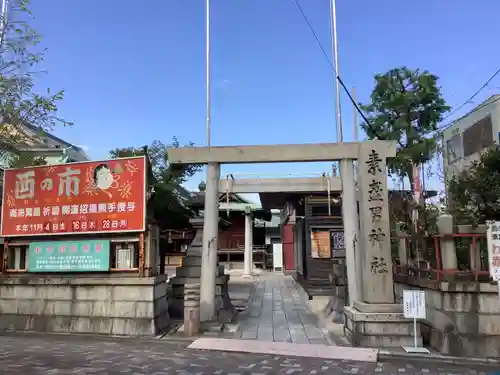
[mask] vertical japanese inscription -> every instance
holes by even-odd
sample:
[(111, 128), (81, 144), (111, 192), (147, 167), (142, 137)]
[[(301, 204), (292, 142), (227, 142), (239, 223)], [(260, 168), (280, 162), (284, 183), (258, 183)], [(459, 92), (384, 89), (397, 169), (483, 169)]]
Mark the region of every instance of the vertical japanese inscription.
[(361, 227), (359, 239), (359, 244), (361, 260), (360, 264), (361, 270), (360, 275), (363, 301), (367, 303), (394, 303), (394, 287), (392, 275), (392, 265), (390, 243), (389, 211), (388, 207), (389, 201), (387, 185), (387, 166), (386, 162), (387, 156), (392, 154), (393, 147), (386, 142), (380, 141), (368, 141), (359, 144), (358, 175), (360, 198), (360, 215)]
[(387, 196), (382, 179), (387, 177), (382, 173), (386, 170), (382, 166), (383, 161), (379, 153), (373, 148), (368, 156), (368, 158), (365, 162), (369, 180), (367, 192), (367, 201), (371, 222), (365, 224), (368, 231), (368, 240), (367, 245), (372, 247), (370, 267), (371, 272), (375, 274), (383, 274), (388, 273), (388, 265), (386, 260), (383, 256), (375, 255), (380, 253), (387, 235), (382, 225), (383, 205), (388, 203), (383, 198)]
[(488, 245), (490, 274), (494, 281), (500, 280), (500, 222), (494, 222), (489, 224)]

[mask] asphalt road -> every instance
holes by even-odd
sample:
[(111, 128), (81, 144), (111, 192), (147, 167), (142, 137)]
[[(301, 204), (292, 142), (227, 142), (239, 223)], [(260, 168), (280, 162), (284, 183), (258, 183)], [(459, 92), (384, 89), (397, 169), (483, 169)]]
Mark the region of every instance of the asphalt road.
[(192, 350), (185, 348), (186, 344), (169, 342), (160, 340), (152, 341), (132, 339), (103, 339), (92, 337), (48, 336), (22, 335), (18, 336), (0, 336), (0, 375), (47, 375), (60, 374), (69, 375), (92, 374), (121, 375), (125, 374), (136, 375), (157, 375), (176, 374), (180, 375), (199, 374), (230, 374), (234, 375), (245, 374), (289, 374), (334, 375), (338, 374), (425, 375), (429, 374), (448, 375), (487, 375), (493, 373), (494, 368), (482, 368), (475, 366), (455, 366), (424, 361), (420, 362), (395, 362), (369, 363), (279, 356)]

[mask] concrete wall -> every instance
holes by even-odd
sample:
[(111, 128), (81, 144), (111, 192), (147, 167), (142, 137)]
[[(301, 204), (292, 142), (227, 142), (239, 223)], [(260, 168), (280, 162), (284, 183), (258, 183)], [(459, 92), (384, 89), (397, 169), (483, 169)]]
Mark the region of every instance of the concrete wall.
[(395, 283), (396, 300), (401, 301), (404, 289), (422, 289), (426, 291), (427, 319), (421, 323), (421, 329), (424, 340), (433, 348), (444, 354), (459, 356), (486, 357), (500, 357), (500, 306), (497, 285), (487, 283), (465, 282), (458, 283), (442, 282), (438, 288), (425, 288)]
[(166, 276), (162, 275), (157, 277), (40, 277), (24, 275), (17, 277), (8, 277), (0, 281), (0, 330), (15, 331), (33, 331), (55, 333), (88, 333), (112, 335), (143, 336), (153, 336), (166, 329), (169, 323)]

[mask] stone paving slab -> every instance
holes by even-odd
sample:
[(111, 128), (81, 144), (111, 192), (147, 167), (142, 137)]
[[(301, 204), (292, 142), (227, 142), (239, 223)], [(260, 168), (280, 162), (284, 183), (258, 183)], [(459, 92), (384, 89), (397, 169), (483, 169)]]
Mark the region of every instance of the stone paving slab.
[(314, 346), (310, 343), (304, 344), (299, 344), (284, 342), (269, 342), (242, 340), (213, 338), (199, 338), (192, 343), (188, 348), (197, 349), (213, 350), (265, 354), (274, 354), (299, 357), (349, 360), (367, 362), (377, 362), (378, 354), (378, 350), (366, 348), (349, 348), (333, 346), (328, 346), (323, 343)]
[(149, 342), (144, 340), (87, 338), (49, 335), (42, 337), (25, 335), (17, 336), (0, 337), (0, 375), (85, 375), (89, 374), (100, 375), (165, 375), (169, 374), (188, 375), (230, 374), (234, 375), (253, 374), (271, 375), (284, 374), (333, 375), (355, 374), (360, 375), (376, 374), (385, 375), (491, 375), (494, 368), (475, 366), (458, 366), (434, 364), (424, 361), (408, 363), (400, 362), (388, 362), (376, 363), (291, 357), (277, 355), (195, 350), (181, 348), (158, 340)]
[(256, 280), (248, 302), (248, 308), (238, 316), (240, 327), (234, 337), (238, 339), (253, 340), (272, 342), (285, 342), (303, 344), (308, 343), (312, 344), (335, 345), (329, 338), (328, 333), (321, 328), (317, 317), (309, 308), (300, 291), (300, 287), (291, 276), (286, 276), (282, 274), (268, 273), (262, 273)]

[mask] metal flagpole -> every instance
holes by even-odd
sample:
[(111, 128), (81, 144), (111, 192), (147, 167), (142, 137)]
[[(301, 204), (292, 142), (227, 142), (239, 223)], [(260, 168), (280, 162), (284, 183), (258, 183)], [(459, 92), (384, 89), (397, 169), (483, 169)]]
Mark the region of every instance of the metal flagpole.
[(206, 0), (206, 30), (205, 34), (206, 38), (206, 54), (205, 58), (206, 72), (206, 136), (207, 146), (210, 147), (211, 145), (211, 77), (210, 54), (210, 0)]
[[(215, 302), (217, 263), (218, 233), (218, 221), (220, 164), (216, 163), (209, 163), (207, 166), (204, 215), (202, 261), (200, 284), (200, 317), (201, 321), (212, 321), (215, 317)], [(206, 0), (206, 92), (206, 136), (207, 146), (211, 148), (211, 92), (210, 45), (210, 0)]]
[[(356, 185), (355, 180), (353, 160), (342, 160), (340, 163), (340, 173), (342, 184), (342, 211), (344, 227), (344, 239), (348, 285), (349, 301), (349, 305), (353, 306), (354, 301), (360, 300), (361, 294), (359, 278), (361, 270), (356, 270), (356, 255), (359, 256), (360, 252), (355, 250), (358, 244), (358, 229), (359, 225), (358, 214)], [(338, 41), (337, 30), (336, 7), (336, 0), (331, 0), (330, 10), (331, 14), (332, 40), (332, 54), (334, 58), (335, 76), (336, 108), (337, 132), (337, 143), (343, 143), (343, 133), (340, 94), (339, 74)]]
[(336, 0), (332, 0), (331, 4), (332, 42), (332, 54), (334, 58), (335, 76), (336, 105), (337, 125), (337, 142), (343, 142), (343, 135), (342, 120), (341, 111), (340, 90), (340, 86), (338, 81), (339, 73), (338, 48), (337, 30), (336, 11)]
[(4, 40), (5, 27), (7, 22), (8, 1), (9, 0), (2, 0), (1, 18), (0, 33), (0, 45), (2, 45)]

